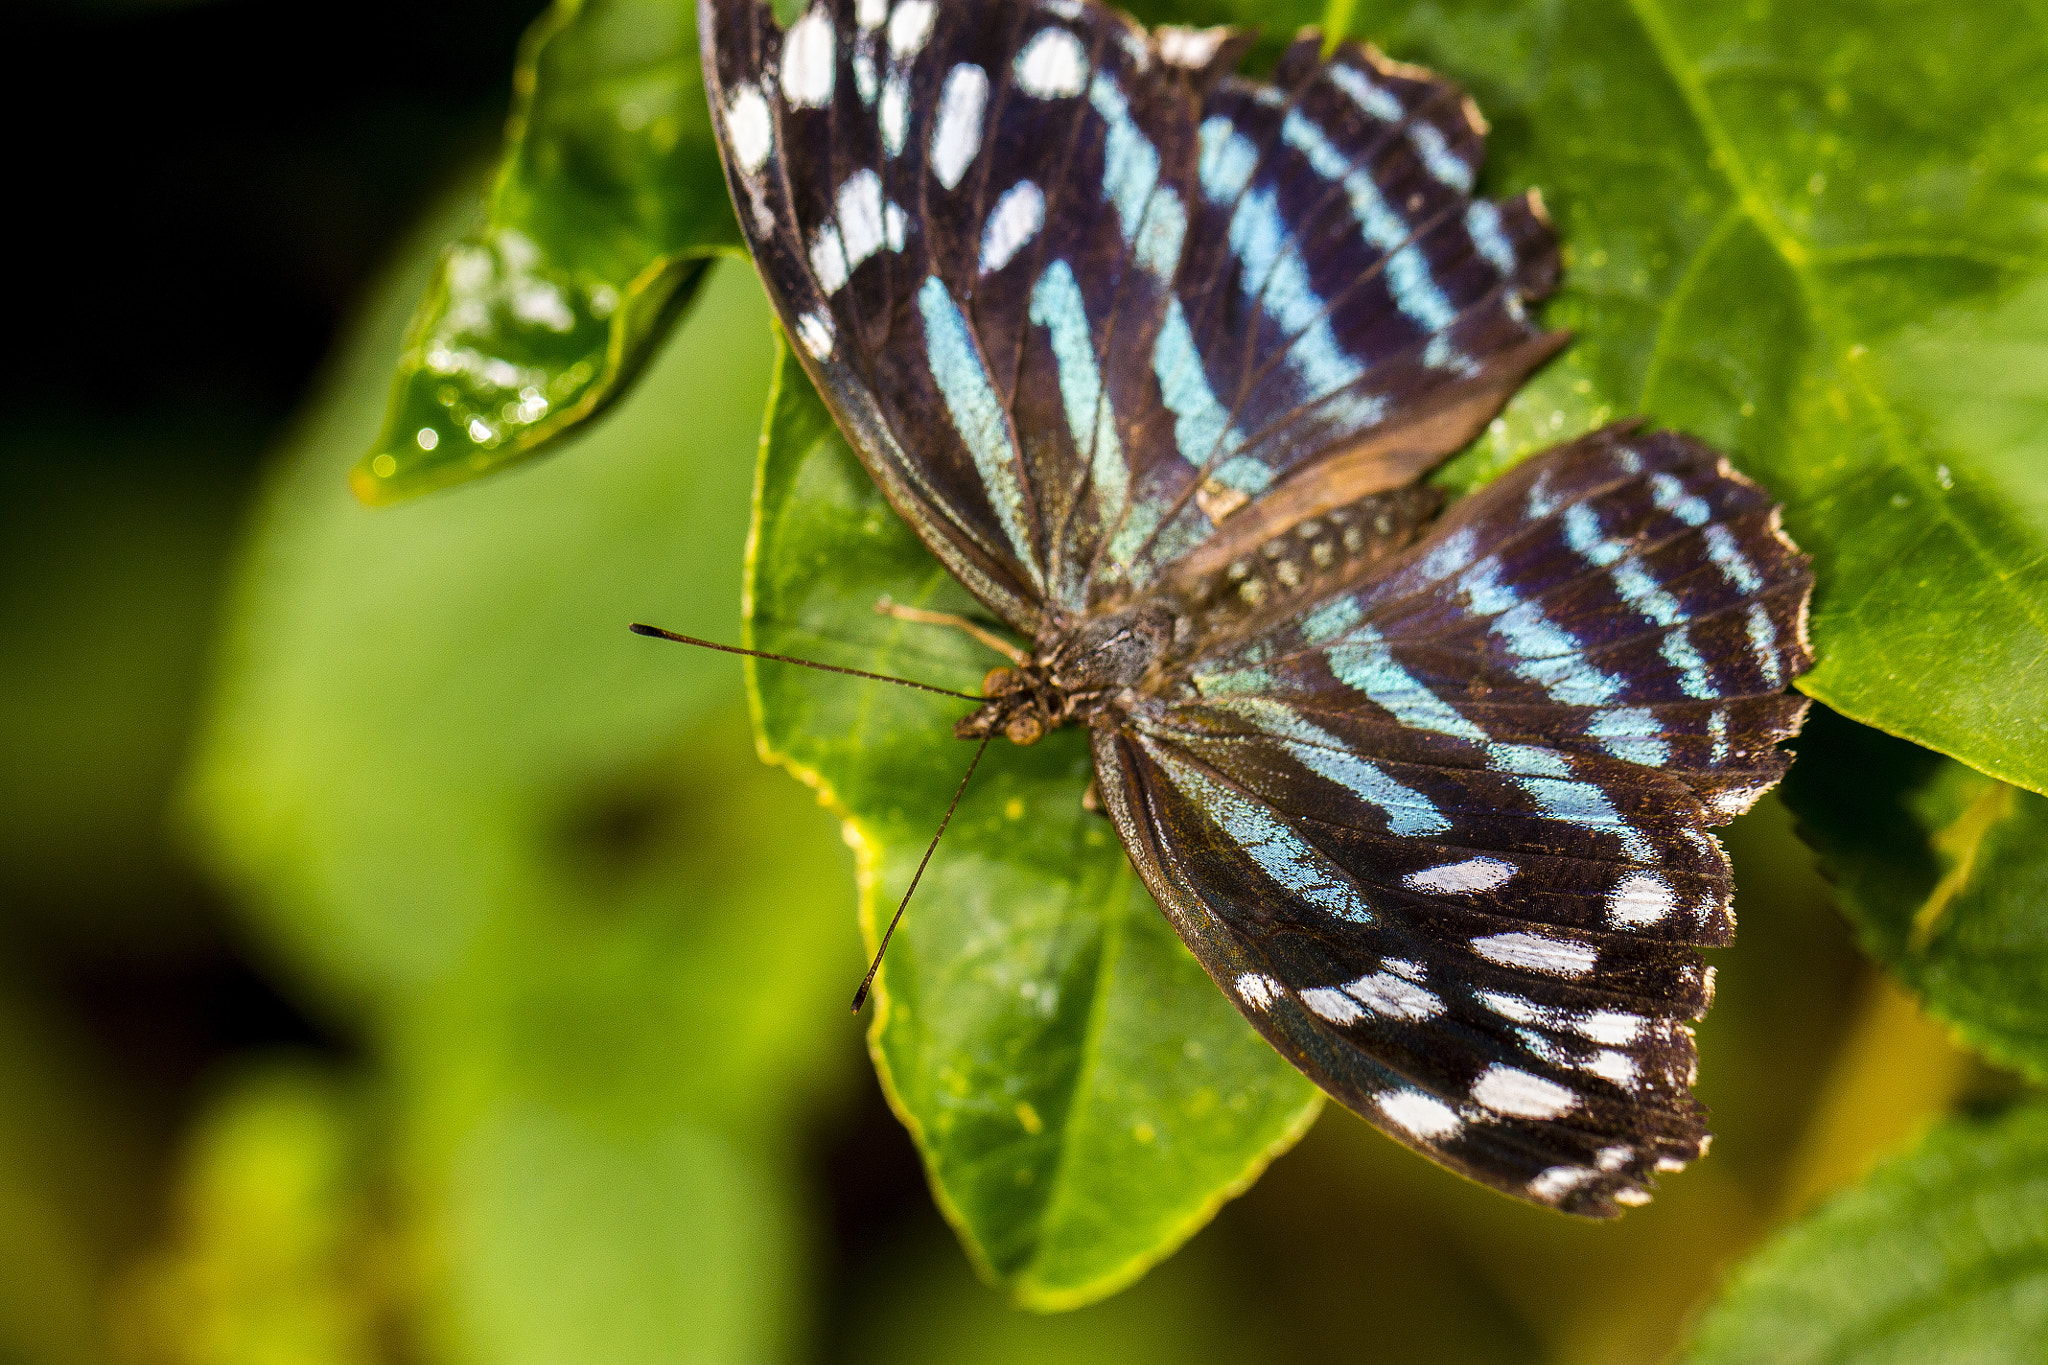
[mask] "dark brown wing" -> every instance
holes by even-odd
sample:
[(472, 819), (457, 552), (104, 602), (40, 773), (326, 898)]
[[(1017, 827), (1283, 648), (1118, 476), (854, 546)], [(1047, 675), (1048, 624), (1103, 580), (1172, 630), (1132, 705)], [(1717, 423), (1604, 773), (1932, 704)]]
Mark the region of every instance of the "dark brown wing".
[(1324, 64), (1311, 37), (1293, 48), (1270, 83), (1227, 76), (1243, 41), (1226, 31), (1145, 30), (1092, 0), (818, 0), (783, 32), (762, 0), (701, 0), (708, 89), (740, 218), (777, 308), (813, 378), (891, 502), (970, 590), (1022, 632), (1042, 639), (1108, 600), (1152, 588), (1222, 528), (1300, 516), (1320, 499), (1400, 485), (1468, 439), (1556, 342), (1527, 323), (1522, 301), (1551, 287), (1555, 246), (1532, 200), (1493, 205), (1470, 198), (1482, 128), (1468, 101), (1444, 82), (1350, 46)]
[(1705, 1148), (1690, 1028), (1712, 996), (1696, 947), (1731, 940), (1728, 862), (1707, 829), (1746, 809), (1784, 770), (1775, 744), (1796, 730), (1805, 702), (1783, 690), (1810, 662), (1803, 625), (1811, 578), (1766, 496), (1694, 440), (1613, 430), (1537, 457), (1454, 507), (1423, 541), (1349, 589), (1306, 599), (1250, 636), (1195, 656), (1094, 744), (1102, 794), (1151, 890), (1213, 976), (1261, 1031), (1329, 1092), (1394, 1138), (1507, 1194), (1597, 1217), (1644, 1200), (1654, 1172), (1680, 1167)]

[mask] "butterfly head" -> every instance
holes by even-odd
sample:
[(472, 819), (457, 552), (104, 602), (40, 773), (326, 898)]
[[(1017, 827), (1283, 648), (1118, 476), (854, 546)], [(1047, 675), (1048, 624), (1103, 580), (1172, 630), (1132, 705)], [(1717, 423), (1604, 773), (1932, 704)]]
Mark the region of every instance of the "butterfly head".
[(1119, 698), (1137, 685), (1174, 638), (1174, 614), (1155, 603), (1091, 619), (1056, 637), (1024, 666), (992, 668), (982, 681), (983, 705), (955, 726), (956, 736), (977, 739), (998, 733), (1018, 745), (1030, 745), (1061, 725), (1087, 722), (1116, 707)]
[(979, 738), (998, 733), (1017, 745), (1031, 745), (1060, 723), (1061, 700), (1048, 685), (1041, 668), (1034, 664), (1020, 668), (998, 667), (990, 670), (982, 682), (983, 706), (957, 724), (955, 733), (963, 738)]

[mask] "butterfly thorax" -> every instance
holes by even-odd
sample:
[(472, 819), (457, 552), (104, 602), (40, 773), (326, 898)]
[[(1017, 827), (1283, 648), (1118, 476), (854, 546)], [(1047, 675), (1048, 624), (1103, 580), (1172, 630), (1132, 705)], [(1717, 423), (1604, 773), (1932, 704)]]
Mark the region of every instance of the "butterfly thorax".
[(1049, 731), (1070, 724), (1086, 724), (1118, 710), (1173, 641), (1178, 613), (1166, 605), (1152, 600), (1088, 619), (1055, 636), (1021, 667), (992, 669), (983, 681), (984, 704), (954, 727), (958, 737), (978, 739), (997, 733), (1022, 746), (1034, 743)]
[(1120, 720), (1146, 692), (1161, 690), (1167, 678), (1207, 648), (1214, 648), (1345, 587), (1372, 565), (1410, 544), (1441, 501), (1435, 490), (1424, 487), (1373, 495), (1295, 522), (1208, 571), (1133, 603), (1113, 607), (1061, 628), (1022, 667), (993, 669), (982, 682), (986, 704), (956, 725), (957, 736), (975, 739), (998, 733), (1023, 746), (1063, 725)]

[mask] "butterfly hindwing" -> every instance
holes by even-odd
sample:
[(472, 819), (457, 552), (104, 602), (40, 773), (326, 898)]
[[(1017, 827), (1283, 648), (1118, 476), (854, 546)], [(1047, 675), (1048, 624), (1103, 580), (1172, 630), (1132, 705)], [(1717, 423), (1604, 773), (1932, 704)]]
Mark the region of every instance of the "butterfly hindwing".
[(1743, 808), (1783, 765), (1773, 745), (1795, 729), (1803, 706), (1782, 688), (1807, 662), (1803, 615), (1809, 575), (1762, 493), (1688, 438), (1610, 430), (1534, 459), (1457, 505), (1418, 543), (1347, 589), (1311, 593), (1192, 661), (1120, 732), (1095, 738), (1105, 797), (1150, 887), (1213, 975), (1258, 1027), (1342, 1101), (1396, 1138), (1513, 1195), (1597, 1216), (1644, 1198), (1653, 1171), (1680, 1167), (1704, 1147), (1702, 1113), (1689, 1094), (1694, 1056), (1688, 1023), (1706, 1009), (1712, 985), (1695, 948), (1730, 941), (1728, 862), (1707, 830)]
[(817, 0), (784, 30), (762, 0), (701, 0), (708, 84), (740, 220), (800, 355), (890, 500), (974, 593), (1027, 636), (1157, 584), (1198, 545), (1231, 542), (1269, 513), (1286, 519), (1334, 489), (1346, 500), (1402, 484), (1468, 439), (1561, 339), (1536, 330), (1522, 308), (1555, 282), (1556, 245), (1532, 198), (1494, 204), (1471, 198), (1484, 125), (1457, 89), (1349, 44), (1326, 63), (1312, 38), (1294, 46), (1269, 82), (1228, 75), (1246, 40), (1228, 30), (1144, 30), (1104, 5), (1066, 0)]

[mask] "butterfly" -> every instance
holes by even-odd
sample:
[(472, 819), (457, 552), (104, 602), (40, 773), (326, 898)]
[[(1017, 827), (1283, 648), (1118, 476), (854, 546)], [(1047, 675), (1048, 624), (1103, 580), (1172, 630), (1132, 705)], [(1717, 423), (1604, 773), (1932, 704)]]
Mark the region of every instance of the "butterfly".
[(1779, 779), (1806, 704), (1786, 687), (1808, 664), (1809, 571), (1767, 494), (1694, 438), (1623, 423), (1541, 453), (1445, 509), (1419, 477), (1474, 438), (1565, 337), (1541, 330), (1527, 311), (1559, 278), (1557, 241), (1538, 197), (1473, 198), (1486, 128), (1471, 100), (1430, 72), (1304, 32), (1264, 80), (1235, 74), (1252, 38), (1233, 29), (1146, 28), (1090, 0), (815, 0), (784, 28), (762, 0), (699, 0), (706, 83), (737, 214), (770, 296), (816, 387), (885, 496), (962, 585), (1028, 644), (1018, 667), (994, 670), (958, 735), (1029, 743), (1059, 725), (1087, 728), (1101, 800), (1142, 880), (1209, 975), (1266, 1039), (1324, 1090), (1398, 1142), (1509, 1195), (1583, 1216), (1612, 1217), (1707, 1149), (1692, 1030), (1714, 988), (1697, 949), (1732, 940), (1730, 865), (1712, 833)]

